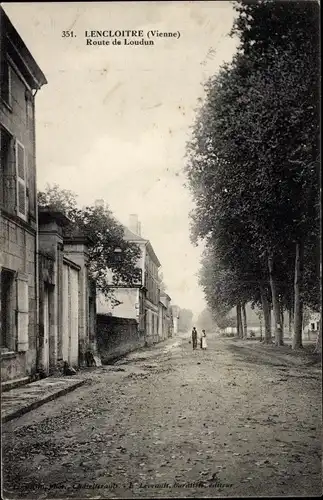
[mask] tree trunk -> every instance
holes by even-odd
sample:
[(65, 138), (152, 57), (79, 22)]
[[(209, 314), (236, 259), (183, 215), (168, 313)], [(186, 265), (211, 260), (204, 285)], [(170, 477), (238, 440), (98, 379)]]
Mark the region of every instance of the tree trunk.
[(264, 289), (262, 285), (260, 285), (260, 290), (262, 306), (264, 319), (264, 328), (265, 326), (264, 338), (263, 342), (267, 344), (271, 344), (271, 328), (270, 313), (270, 309), (268, 300), (266, 295), (266, 291)]
[(260, 314), (259, 318), (260, 334), (260, 341), (263, 341), (263, 336), (262, 321), (262, 317)]
[(315, 348), (314, 353), (321, 353), (322, 351), (322, 336), (321, 321), (319, 321), (319, 328), (317, 336), (316, 344)]
[(243, 336), (242, 319), (241, 316), (241, 305), (239, 302), (236, 307), (237, 315), (237, 336), (240, 338), (244, 337)]
[(289, 309), (288, 313), (289, 317), (289, 337), (291, 337), (292, 327), (292, 309)]
[(282, 333), (282, 340), (284, 337), (284, 309), (282, 303), (280, 305), (281, 317)]
[(242, 306), (243, 325), (243, 337), (246, 338), (248, 337), (247, 326), (247, 319), (245, 303), (243, 303)]
[(239, 307), (239, 315), (240, 331), (240, 338), (242, 339), (244, 336), (244, 331), (242, 317), (242, 307), (240, 302)]
[(283, 345), (282, 329), (281, 325), (281, 321), (280, 304), (278, 299), (277, 288), (275, 279), (274, 274), (274, 265), (273, 256), (269, 254), (268, 260), (268, 264), (270, 283), (272, 298), (273, 310), (274, 324), (275, 346), (279, 346)]
[(239, 315), (238, 310), (239, 312), (239, 306), (237, 303), (236, 308), (236, 335), (239, 339), (240, 334), (240, 330)]
[(292, 303), (291, 310), (291, 331), (290, 335), (293, 336), (294, 326), (294, 303)]
[(300, 294), (301, 294), (302, 277), (303, 257), (303, 251), (302, 244), (298, 242), (296, 245), (295, 263), (294, 286), (294, 329), (292, 343), (292, 349), (302, 348), (302, 330), (303, 306)]

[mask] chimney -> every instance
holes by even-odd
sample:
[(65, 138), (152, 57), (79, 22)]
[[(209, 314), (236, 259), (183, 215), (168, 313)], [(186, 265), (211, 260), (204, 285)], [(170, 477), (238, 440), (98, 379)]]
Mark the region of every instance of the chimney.
[(95, 200), (95, 207), (100, 207), (104, 208), (104, 206), (105, 204), (103, 199), (99, 199)]
[(97, 208), (99, 207), (104, 208), (104, 200), (95, 200), (95, 202), (94, 203)]
[(141, 236), (141, 222), (138, 222), (138, 235)]
[(138, 220), (138, 215), (136, 214), (130, 214), (129, 219), (129, 229), (134, 233), (138, 235), (140, 235), (141, 226)]

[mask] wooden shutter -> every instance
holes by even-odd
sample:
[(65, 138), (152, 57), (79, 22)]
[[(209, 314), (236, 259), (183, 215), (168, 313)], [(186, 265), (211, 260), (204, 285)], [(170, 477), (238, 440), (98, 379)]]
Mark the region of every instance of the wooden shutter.
[(16, 139), (16, 175), (17, 197), (17, 215), (27, 221), (27, 207), (26, 184), (26, 165), (25, 150), (23, 145)]
[(17, 352), (25, 351), (24, 352), (28, 351), (29, 345), (28, 326), (29, 328), (29, 311), (28, 288), (28, 274), (18, 273), (16, 278), (17, 290)]
[(11, 92), (11, 67), (8, 62), (6, 58), (7, 57), (5, 53), (3, 53), (3, 55), (1, 63), (1, 98), (2, 98), (4, 102), (10, 106), (12, 105)]

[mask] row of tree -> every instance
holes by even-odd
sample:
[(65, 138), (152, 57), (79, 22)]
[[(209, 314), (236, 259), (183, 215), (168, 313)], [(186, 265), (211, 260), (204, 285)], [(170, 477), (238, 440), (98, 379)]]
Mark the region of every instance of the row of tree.
[(265, 329), (263, 341), (270, 344), (273, 330), (276, 346), (283, 345), (283, 312), (288, 310), (293, 326), (293, 348), (302, 347), (302, 318), (304, 305), (315, 311), (320, 311), (320, 223), (319, 114), (319, 7), (317, 2), (284, 2), (260, 0), (256, 2), (240, 1), (235, 4), (236, 18), (231, 35), (239, 38), (239, 47), (231, 62), (222, 66), (221, 70), (205, 84), (205, 94), (194, 125), (192, 138), (187, 147), (186, 173), (195, 204), (192, 214), (191, 234), (193, 243), (205, 242), (200, 279), (208, 305), (221, 327), (229, 310), (236, 306), (238, 322), (238, 334), (242, 336), (244, 307), (248, 301), (262, 308)]
[(196, 323), (198, 331), (199, 330), (204, 330), (207, 332), (212, 332), (215, 330), (216, 326), (212, 313), (209, 308), (205, 308), (207, 309), (202, 310), (198, 317)]

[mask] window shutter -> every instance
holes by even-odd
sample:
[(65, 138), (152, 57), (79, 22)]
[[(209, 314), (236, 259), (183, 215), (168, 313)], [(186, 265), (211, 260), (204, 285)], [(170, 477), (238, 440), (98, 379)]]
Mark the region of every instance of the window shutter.
[(22, 273), (18, 273), (16, 280), (17, 288), (17, 352), (24, 352), (28, 351), (29, 345), (28, 337), (29, 315), (28, 287), (28, 275)]
[(25, 150), (23, 145), (18, 141), (16, 141), (16, 170), (17, 192), (17, 215), (25, 220), (27, 219), (27, 207), (26, 184), (26, 169)]
[(1, 97), (10, 107), (11, 105), (11, 68), (6, 58), (6, 57), (5, 53), (2, 58), (1, 67)]

